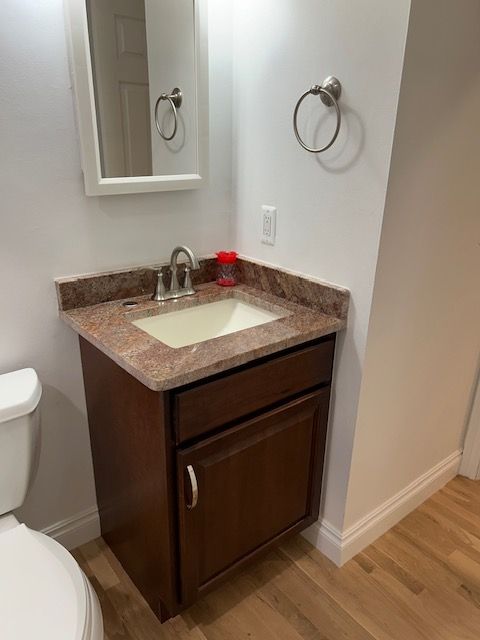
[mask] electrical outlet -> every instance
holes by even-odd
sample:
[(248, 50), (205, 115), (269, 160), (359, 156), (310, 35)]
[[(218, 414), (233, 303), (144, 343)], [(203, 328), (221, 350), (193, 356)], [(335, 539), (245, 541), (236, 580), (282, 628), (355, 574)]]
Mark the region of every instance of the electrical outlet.
[(261, 243), (273, 246), (275, 244), (276, 232), (276, 225), (277, 211), (276, 207), (264, 205), (262, 208), (262, 215), (261, 219), (262, 223), (261, 238)]

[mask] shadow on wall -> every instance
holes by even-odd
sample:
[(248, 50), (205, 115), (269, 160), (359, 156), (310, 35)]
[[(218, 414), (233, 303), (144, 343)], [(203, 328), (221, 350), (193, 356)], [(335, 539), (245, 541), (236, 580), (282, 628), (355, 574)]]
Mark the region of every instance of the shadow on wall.
[[(343, 505), (346, 501), (346, 492), (348, 484), (343, 488), (330, 486), (327, 480), (334, 477), (328, 467), (331, 456), (332, 437), (333, 433), (330, 425), (337, 424), (337, 431), (336, 438), (340, 441), (341, 455), (345, 469), (350, 469), (353, 447), (353, 439), (350, 425), (355, 425), (355, 417), (357, 413), (357, 406), (347, 406), (338, 399), (345, 398), (345, 387), (352, 388), (358, 385), (355, 397), (359, 398), (362, 365), (360, 357), (351, 331), (344, 331), (337, 334), (336, 351), (333, 376), (335, 382), (332, 386), (330, 405), (330, 411), (323, 478), (322, 497), (319, 520), (322, 520), (325, 509), (325, 499), (328, 494), (330, 500), (343, 499)], [(349, 327), (356, 326), (358, 322), (353, 295), (350, 300), (348, 323)], [(350, 356), (348, 371), (343, 370), (343, 376), (339, 375), (343, 354), (346, 348), (350, 354), (354, 354), (354, 359)], [(349, 379), (344, 379), (347, 374)]]
[[(358, 111), (351, 108), (340, 98), (339, 102), (342, 118), (339, 135), (332, 147), (325, 152), (314, 155), (316, 162), (326, 171), (333, 174), (341, 174), (346, 172), (354, 166), (363, 152), (365, 144), (365, 126)], [(318, 98), (319, 104), (312, 108), (310, 113), (300, 128), (302, 138), (307, 145), (317, 149), (324, 146), (331, 138), (335, 129), (336, 117), (334, 110), (324, 106)]]
[(480, 353), (479, 355), (476, 374), (473, 381), (470, 397), (466, 412), (465, 421), (465, 427), (463, 440), (464, 444), (464, 453), (460, 468), (460, 475), (464, 475), (471, 479), (479, 479), (480, 469), (480, 426), (479, 422), (480, 410)]
[(71, 509), (65, 513), (76, 514), (92, 505), (88, 490), (94, 488), (88, 486), (88, 479), (93, 477), (89, 440), (84, 436), (89, 433), (86, 416), (74, 405), (68, 397), (52, 386), (44, 385), (40, 406), (41, 414), (41, 438), (39, 468), (30, 491), (24, 504), (16, 513), (18, 518), (23, 521), (23, 513), (28, 514), (27, 524), (36, 530), (51, 525), (58, 519), (58, 505), (71, 504)]
[[(365, 143), (365, 127), (360, 115), (357, 111), (346, 105), (340, 100), (339, 104), (342, 114), (341, 134), (332, 147), (325, 153), (316, 155), (316, 162), (326, 171), (333, 174), (341, 174), (347, 172), (356, 164), (364, 149)], [(320, 133), (324, 136), (326, 135), (324, 123), (329, 114), (324, 114), (323, 118), (319, 120), (315, 130), (315, 139), (319, 139)]]

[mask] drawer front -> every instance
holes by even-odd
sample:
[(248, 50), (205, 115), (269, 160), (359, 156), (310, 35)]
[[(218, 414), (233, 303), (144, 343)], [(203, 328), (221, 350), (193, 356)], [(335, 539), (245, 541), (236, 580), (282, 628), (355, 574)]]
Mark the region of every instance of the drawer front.
[(313, 346), (281, 356), (239, 372), (230, 374), (216, 380), (176, 394), (174, 401), (176, 440), (177, 444), (199, 436), (225, 424), (238, 419), (321, 384), (325, 384), (331, 382), (335, 342), (335, 335)]

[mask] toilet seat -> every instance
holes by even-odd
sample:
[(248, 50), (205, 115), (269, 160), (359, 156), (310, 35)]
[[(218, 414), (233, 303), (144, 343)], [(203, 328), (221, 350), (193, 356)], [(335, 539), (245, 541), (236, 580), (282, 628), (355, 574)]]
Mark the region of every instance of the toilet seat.
[(76, 561), (61, 545), (44, 535), (19, 524), (0, 533), (0, 639), (5, 640), (95, 640), (104, 636), (96, 596)]

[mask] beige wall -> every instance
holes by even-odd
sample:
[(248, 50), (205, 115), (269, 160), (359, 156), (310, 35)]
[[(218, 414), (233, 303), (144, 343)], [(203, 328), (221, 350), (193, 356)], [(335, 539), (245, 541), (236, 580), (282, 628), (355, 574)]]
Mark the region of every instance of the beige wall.
[(359, 407), (344, 527), (348, 528), (461, 447), (480, 347), (480, 153), (480, 2), (476, 0), (413, 0), (387, 199), (382, 232)]

